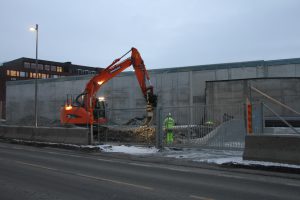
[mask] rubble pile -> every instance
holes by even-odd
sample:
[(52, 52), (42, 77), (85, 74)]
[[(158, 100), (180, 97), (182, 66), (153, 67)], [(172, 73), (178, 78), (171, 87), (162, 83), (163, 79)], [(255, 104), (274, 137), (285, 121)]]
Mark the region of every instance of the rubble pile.
[(106, 126), (106, 129), (99, 134), (100, 138), (100, 140), (105, 141), (123, 142), (134, 143), (154, 143), (155, 139), (155, 127), (139, 126)]

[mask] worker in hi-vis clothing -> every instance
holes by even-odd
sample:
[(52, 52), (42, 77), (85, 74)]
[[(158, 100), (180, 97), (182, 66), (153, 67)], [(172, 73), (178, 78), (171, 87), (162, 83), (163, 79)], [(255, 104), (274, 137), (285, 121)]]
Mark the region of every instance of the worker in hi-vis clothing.
[(165, 129), (167, 138), (166, 136), (166, 143), (168, 144), (172, 144), (173, 142), (173, 129), (175, 124), (174, 120), (171, 115), (171, 114), (170, 112), (164, 121)]

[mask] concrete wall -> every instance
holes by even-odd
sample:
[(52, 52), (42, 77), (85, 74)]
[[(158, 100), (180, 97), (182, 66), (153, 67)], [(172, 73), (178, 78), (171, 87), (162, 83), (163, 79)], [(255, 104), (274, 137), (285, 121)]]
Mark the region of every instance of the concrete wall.
[[(158, 106), (181, 106), (205, 104), (207, 100), (205, 96), (206, 81), (243, 79), (265, 77), (300, 77), (300, 59), (287, 59), (289, 60), (267, 61), (257, 61), (241, 63), (234, 63), (210, 65), (186, 67), (164, 69), (152, 70), (150, 72), (151, 81), (155, 88), (155, 92), (158, 96)], [(89, 76), (83, 76), (79, 77), (67, 77), (55, 79), (38, 80), (39, 89), (38, 90), (38, 114), (41, 121), (51, 122), (59, 120), (59, 109), (64, 103), (67, 94), (78, 94), (82, 92), (86, 84), (91, 77)], [(125, 72), (110, 81), (100, 89), (99, 96), (105, 96), (109, 108), (131, 108), (144, 107), (145, 103), (135, 76), (133, 72)], [(34, 101), (34, 80), (26, 81), (13, 81), (7, 83), (7, 108), (6, 112), (7, 120), (13, 122), (32, 119), (33, 123)], [(229, 99), (233, 97), (225, 93), (220, 93), (217, 98), (227, 98)], [(234, 98), (238, 99), (244, 95), (236, 92)], [(245, 90), (245, 86), (241, 85), (234, 90)], [(215, 102), (219, 104), (224, 102)]]
[(266, 135), (264, 136), (246, 136), (245, 144), (245, 148), (244, 152), (243, 159), (248, 160), (265, 161), (282, 163), (295, 164), (300, 164), (300, 135)]
[[(273, 109), (279, 114), (283, 116), (294, 116), (295, 114), (284, 108), (275, 104), (266, 98), (254, 91), (250, 91), (248, 86), (250, 85), (258, 89), (272, 97), (289, 106), (298, 111), (300, 111), (300, 78), (270, 78), (250, 79), (240, 80), (218, 81), (213, 81), (207, 82), (206, 94), (206, 100), (207, 104), (212, 104), (216, 105), (221, 104), (242, 104), (246, 102), (246, 97), (249, 97), (254, 102), (263, 102)], [(272, 116), (274, 115), (265, 109), (264, 117)]]
[(46, 142), (62, 143), (69, 144), (76, 144), (87, 145), (89, 141), (88, 138), (88, 129), (80, 128), (58, 128), (40, 127), (38, 128), (22, 126), (7, 126), (1, 125), (0, 128), (0, 138), (15, 139), (28, 140)]

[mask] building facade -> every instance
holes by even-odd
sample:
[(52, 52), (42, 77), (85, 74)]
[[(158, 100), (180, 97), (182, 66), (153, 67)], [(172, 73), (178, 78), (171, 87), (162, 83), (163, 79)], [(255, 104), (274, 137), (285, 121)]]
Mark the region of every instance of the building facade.
[[(78, 75), (95, 74), (101, 71), (103, 68), (99, 68), (79, 65), (72, 64), (71, 62), (58, 62), (43, 60), (38, 60), (38, 65), (36, 66), (36, 59), (26, 58), (23, 57), (18, 59), (3, 63), (0, 67), (0, 118), (5, 118), (6, 98), (6, 81), (13, 81), (20, 80), (35, 79), (36, 77), (39, 79), (57, 78), (61, 77)], [(36, 68), (37, 67), (38, 72), (36, 75)]]

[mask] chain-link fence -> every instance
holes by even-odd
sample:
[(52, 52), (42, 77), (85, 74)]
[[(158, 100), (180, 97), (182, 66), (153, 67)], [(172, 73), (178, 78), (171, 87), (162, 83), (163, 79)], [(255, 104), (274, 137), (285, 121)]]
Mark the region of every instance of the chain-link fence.
[[(197, 106), (158, 108), (157, 120), (159, 125), (159, 141), (161, 146), (173, 146), (196, 147), (208, 147), (225, 149), (224, 148), (244, 148), (244, 139), (246, 134), (245, 123), (245, 112), (244, 105), (240, 104), (238, 105), (203, 105)], [(166, 140), (167, 131), (165, 125), (167, 116), (172, 116), (175, 122), (175, 124), (171, 131), (173, 135), (173, 141), (169, 145)]]
[[(81, 125), (90, 129), (93, 134), (93, 141), (100, 143), (112, 142), (130, 144), (141, 144), (161, 146), (195, 147), (228, 148), (244, 148), (244, 137), (246, 133), (245, 127), (245, 106), (241, 104), (233, 105), (205, 105), (189, 106), (167, 107), (156, 107), (153, 120), (150, 126), (144, 126), (147, 115), (146, 108), (137, 108), (115, 109), (108, 108), (98, 109), (94, 111), (94, 118), (100, 123), (95, 123), (92, 128), (86, 123)], [(56, 100), (58, 101), (51, 101), (38, 104), (38, 126), (55, 127), (69, 127), (64, 126), (60, 123), (60, 109), (64, 107), (65, 102)], [(35, 122), (33, 103), (27, 103), (32, 106), (22, 112), (23, 107), (14, 106), (14, 112), (9, 113), (9, 117), (8, 124), (26, 126), (34, 126)], [(175, 122), (173, 129), (174, 141), (170, 144), (166, 144), (166, 131), (164, 123), (165, 118), (170, 113)], [(71, 127), (75, 127), (75, 125), (68, 125)]]

